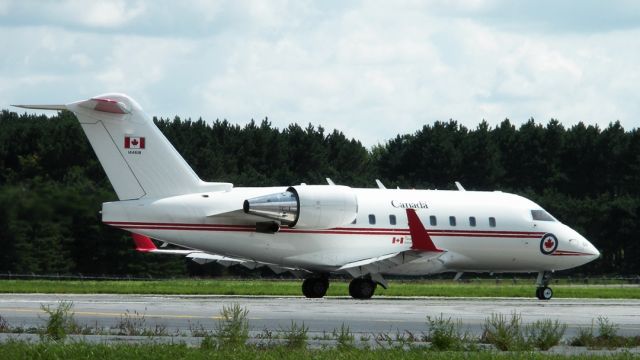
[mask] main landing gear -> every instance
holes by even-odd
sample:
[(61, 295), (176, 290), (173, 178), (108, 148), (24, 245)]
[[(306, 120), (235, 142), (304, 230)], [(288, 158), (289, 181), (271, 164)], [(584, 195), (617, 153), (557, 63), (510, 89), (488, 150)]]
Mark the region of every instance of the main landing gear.
[(548, 286), (551, 280), (551, 272), (547, 271), (543, 271), (538, 273), (538, 275), (536, 283), (537, 287), (536, 292), (536, 297), (540, 300), (550, 300), (553, 296), (553, 290)]
[(328, 277), (311, 277), (304, 280), (302, 284), (302, 291), (305, 297), (310, 298), (320, 298), (324, 297), (326, 293), (329, 286), (329, 282)]
[(349, 285), (349, 293), (353, 298), (358, 299), (370, 299), (373, 295), (377, 287), (377, 283), (370, 279), (366, 278), (354, 278)]
[[(327, 276), (317, 276), (311, 277), (305, 279), (302, 284), (302, 291), (305, 297), (310, 298), (321, 298), (325, 296), (329, 286), (329, 280)], [(377, 287), (377, 283), (369, 278), (364, 278), (354, 278), (349, 285), (349, 294), (356, 299), (370, 299), (373, 295)]]

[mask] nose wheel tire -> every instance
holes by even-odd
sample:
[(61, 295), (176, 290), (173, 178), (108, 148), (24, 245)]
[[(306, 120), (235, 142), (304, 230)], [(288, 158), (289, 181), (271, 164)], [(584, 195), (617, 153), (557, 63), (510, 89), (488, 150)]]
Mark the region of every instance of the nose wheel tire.
[(303, 281), (302, 286), (302, 291), (305, 297), (310, 298), (321, 298), (325, 296), (328, 288), (329, 287), (329, 283), (328, 279), (322, 278), (308, 278)]
[(536, 297), (540, 300), (550, 300), (553, 296), (553, 291), (550, 287), (544, 286), (546, 287), (538, 287), (536, 290)]
[(370, 299), (376, 291), (377, 283), (369, 279), (361, 278), (355, 278), (350, 282), (349, 287), (349, 293), (353, 298), (358, 299)]

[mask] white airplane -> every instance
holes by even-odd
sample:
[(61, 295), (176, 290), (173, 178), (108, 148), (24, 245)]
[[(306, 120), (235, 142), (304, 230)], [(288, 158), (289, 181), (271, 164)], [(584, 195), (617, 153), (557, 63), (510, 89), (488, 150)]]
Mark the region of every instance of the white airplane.
[[(102, 204), (102, 222), (136, 234), (138, 249), (146, 252), (181, 254), (200, 262), (215, 261), (228, 265), (238, 263), (251, 267), (268, 266), (275, 271), (290, 271), (304, 277), (302, 292), (306, 297), (317, 298), (326, 295), (330, 273), (347, 273), (353, 277), (348, 289), (353, 298), (366, 299), (373, 295), (378, 284), (386, 288), (385, 274), (419, 275), (456, 272), (456, 279), (464, 272), (538, 272), (536, 297), (546, 301), (554, 295), (549, 285), (551, 272), (580, 266), (599, 257), (599, 251), (580, 234), (557, 220), (535, 203), (518, 195), (500, 192), (467, 191), (457, 182), (458, 191), (386, 189), (378, 180), (378, 188), (354, 188), (338, 185), (329, 180), (327, 185), (305, 185), (235, 188), (230, 183), (202, 181), (134, 100), (125, 95), (112, 93), (64, 105), (15, 105), (27, 109), (69, 110), (75, 114), (120, 200)], [(187, 250), (158, 250), (149, 238), (187, 248)]]

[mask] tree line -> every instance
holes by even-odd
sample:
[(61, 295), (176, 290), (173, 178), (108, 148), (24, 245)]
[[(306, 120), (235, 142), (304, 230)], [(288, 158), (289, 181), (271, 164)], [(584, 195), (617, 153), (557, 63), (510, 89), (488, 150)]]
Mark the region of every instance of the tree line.
[[(157, 125), (203, 180), (232, 182), (236, 186), (263, 186), (326, 183), (327, 176), (337, 183), (357, 187), (375, 187), (374, 179), (378, 178), (388, 187), (442, 189), (453, 189), (457, 179), (469, 190), (500, 190), (520, 194), (537, 202), (563, 222), (577, 230), (598, 247), (604, 256), (572, 272), (596, 274), (640, 274), (640, 245), (637, 238), (640, 228), (637, 218), (640, 207), (640, 133), (637, 129), (625, 130), (617, 121), (604, 128), (581, 123), (567, 128), (554, 119), (544, 124), (531, 120), (517, 127), (507, 120), (494, 127), (483, 121), (471, 130), (453, 120), (428, 124), (411, 134), (402, 134), (370, 149), (339, 131), (328, 132), (320, 126), (292, 124), (280, 130), (266, 119), (241, 126), (220, 119), (213, 121), (153, 118)], [(203, 266), (175, 257), (152, 256), (136, 253), (128, 233), (101, 224), (99, 213), (101, 203), (118, 199), (75, 118), (69, 111), (50, 117), (3, 110), (0, 116), (0, 272), (50, 274), (55, 273), (175, 276), (229, 273), (244, 274), (250, 271), (239, 267), (225, 269), (213, 263)]]

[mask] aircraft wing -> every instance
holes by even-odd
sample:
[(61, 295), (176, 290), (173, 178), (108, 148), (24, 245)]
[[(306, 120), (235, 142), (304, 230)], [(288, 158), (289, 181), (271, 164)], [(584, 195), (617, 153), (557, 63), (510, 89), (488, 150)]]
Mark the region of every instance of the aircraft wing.
[(247, 260), (228, 257), (196, 250), (186, 249), (158, 249), (149, 237), (135, 233), (131, 233), (136, 246), (136, 251), (149, 253), (164, 254), (183, 255), (188, 258), (189, 258), (198, 263), (202, 264), (214, 261), (219, 262), (224, 265), (225, 263), (230, 265), (232, 264), (245, 263)]
[(135, 233), (131, 233), (136, 246), (136, 251), (149, 253), (162, 254), (183, 255), (188, 258), (199, 264), (203, 264), (211, 262), (216, 262), (226, 267), (238, 264), (248, 268), (253, 269), (264, 266), (269, 267), (274, 273), (279, 274), (288, 271), (298, 277), (301, 277), (308, 272), (302, 269), (283, 267), (273, 264), (263, 263), (257, 262), (253, 260), (229, 257), (197, 250), (187, 249), (158, 249), (149, 237)]
[(337, 269), (339, 271), (345, 271), (354, 277), (360, 277), (366, 275), (370, 275), (374, 281), (379, 283), (386, 288), (386, 283), (380, 274), (400, 265), (406, 264), (419, 259), (421, 260), (437, 258), (447, 252), (437, 247), (433, 242), (428, 232), (423, 225), (416, 213), (415, 209), (406, 209), (407, 216), (411, 239), (412, 244), (410, 249), (404, 251), (361, 260), (346, 264)]

